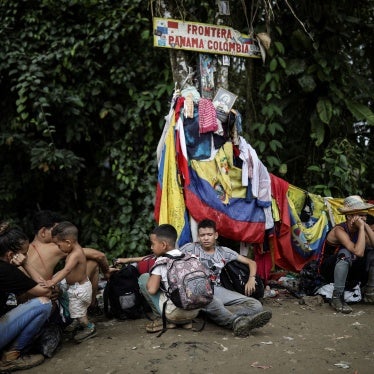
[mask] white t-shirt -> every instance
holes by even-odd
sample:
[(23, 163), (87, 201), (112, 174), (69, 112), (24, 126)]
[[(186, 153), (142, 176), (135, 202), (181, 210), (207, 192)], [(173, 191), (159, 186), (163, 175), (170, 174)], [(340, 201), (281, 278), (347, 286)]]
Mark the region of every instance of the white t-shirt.
[[(184, 310), (175, 306), (171, 300), (167, 300), (166, 315), (168, 319), (174, 322), (190, 320), (194, 318), (198, 315), (199, 310)], [(152, 274), (161, 276), (161, 282), (163, 283), (163, 287), (168, 288), (167, 270), (167, 266), (165, 263), (154, 268), (151, 273)], [(165, 293), (161, 291), (159, 302), (159, 307), (162, 312), (164, 302), (168, 299)], [(179, 256), (183, 253), (178, 249), (174, 249), (167, 252), (168, 255), (175, 256)], [(156, 259), (155, 263), (156, 264), (166, 258), (161, 256)]]

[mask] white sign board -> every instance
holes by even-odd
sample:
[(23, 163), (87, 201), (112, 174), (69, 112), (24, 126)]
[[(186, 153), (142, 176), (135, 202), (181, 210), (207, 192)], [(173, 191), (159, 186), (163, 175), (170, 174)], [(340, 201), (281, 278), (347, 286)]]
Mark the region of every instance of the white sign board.
[(158, 47), (188, 50), (200, 52), (244, 57), (261, 58), (260, 50), (256, 40), (247, 35), (241, 33), (228, 26), (207, 24), (170, 19), (160, 18), (153, 18), (154, 42), (154, 46)]

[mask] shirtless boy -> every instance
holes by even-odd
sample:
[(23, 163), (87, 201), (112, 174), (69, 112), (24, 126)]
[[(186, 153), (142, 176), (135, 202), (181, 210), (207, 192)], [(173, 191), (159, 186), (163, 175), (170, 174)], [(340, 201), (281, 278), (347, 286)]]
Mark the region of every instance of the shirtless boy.
[[(66, 257), (66, 254), (59, 250), (57, 246), (52, 242), (51, 233), (53, 227), (63, 219), (55, 212), (48, 210), (41, 210), (34, 214), (33, 221), (34, 240), (30, 243), (28, 254), (28, 262), (39, 271), (42, 277), (47, 280), (52, 278), (55, 268), (60, 261)], [(95, 308), (99, 277), (99, 269), (107, 280), (112, 272), (117, 270), (110, 268), (106, 257), (104, 253), (95, 249), (89, 248), (83, 248), (87, 261), (87, 274), (92, 284), (92, 298), (89, 310), (96, 312)]]
[(86, 267), (86, 258), (82, 248), (78, 242), (78, 230), (76, 226), (67, 221), (63, 221), (55, 226), (52, 230), (52, 242), (56, 244), (60, 251), (67, 255), (65, 260), (65, 264), (64, 268), (53, 275), (52, 279), (42, 282), (42, 285), (53, 289), (58, 283), (65, 279), (68, 287), (67, 291), (69, 298), (69, 312), (74, 324), (83, 328), (74, 336), (74, 340), (78, 343), (96, 336), (96, 332), (95, 325), (87, 319), (87, 309), (91, 302), (92, 292), (92, 286), (90, 281), (87, 276)]

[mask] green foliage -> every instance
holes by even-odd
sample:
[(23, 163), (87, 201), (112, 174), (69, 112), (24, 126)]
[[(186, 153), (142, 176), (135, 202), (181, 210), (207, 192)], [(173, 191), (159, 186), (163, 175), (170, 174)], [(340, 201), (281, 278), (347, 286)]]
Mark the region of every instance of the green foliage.
[[(249, 125), (251, 142), (270, 171), (280, 175), (293, 184), (305, 189), (337, 196), (343, 196), (357, 191), (368, 197), (372, 196), (373, 183), (369, 177), (372, 169), (373, 146), (374, 138), (372, 127), (373, 123), (372, 100), (373, 85), (372, 74), (372, 41), (363, 36), (371, 31), (370, 1), (362, 1), (359, 7), (354, 7), (350, 1), (335, 2), (331, 1), (321, 2), (305, 1), (293, 4), (295, 13), (305, 26), (305, 28), (292, 16), (288, 7), (281, 7), (275, 12), (271, 28), (272, 43), (262, 69), (256, 67), (250, 83), (259, 90), (254, 102), (249, 105), (258, 107), (256, 119)], [(344, 160), (340, 153), (349, 145), (349, 153)]]
[(0, 34), (1, 120), (0, 155), (4, 166), (0, 173), (0, 197), (2, 218), (12, 217), (27, 223), (36, 209), (51, 209), (61, 212), (80, 226), (82, 243), (119, 255), (134, 255), (148, 252), (148, 233), (154, 224), (152, 213), (157, 174), (155, 163), (155, 151), (163, 124), (162, 119), (168, 108), (168, 100), (172, 87), (170, 70), (165, 62), (167, 54), (153, 50), (150, 14), (147, 3), (140, 0), (132, 1), (87, 0), (83, 1), (63, 0), (58, 2), (49, 0), (40, 2), (20, 0), (0, 3)]
[[(318, 182), (310, 188), (310, 192), (326, 196), (341, 196), (358, 194), (360, 195), (364, 194), (362, 186), (369, 182), (367, 179), (367, 158), (364, 153), (365, 149), (353, 143), (346, 139), (335, 139), (329, 147), (325, 151), (320, 165), (311, 165), (307, 168), (313, 180)], [(326, 181), (322, 185), (319, 181)]]
[[(167, 1), (163, 3), (125, 0), (60, 0), (16, 0), (0, 2), (0, 155), (2, 162), (0, 173), (0, 213), (3, 219), (11, 219), (20, 223), (30, 231), (31, 215), (38, 209), (52, 209), (60, 212), (80, 226), (82, 244), (100, 248), (113, 257), (139, 255), (148, 252), (148, 234), (154, 224), (153, 209), (157, 177), (156, 150), (173, 85), (167, 50), (153, 48), (150, 4), (158, 17), (162, 15), (162, 6), (167, 6), (176, 18), (211, 23), (217, 22), (216, 2), (212, 0)], [(293, 3), (294, 10), (303, 25), (294, 17), (287, 5), (280, 2), (259, 2), (255, 15), (239, 1), (230, 2), (232, 14), (222, 20), (245, 34), (251, 31), (247, 21), (254, 19), (255, 33), (269, 29), (272, 42), (265, 61), (250, 59), (232, 59), (229, 89), (238, 94), (237, 107), (243, 115), (244, 136), (248, 139), (270, 171), (281, 176), (294, 185), (324, 195), (342, 196), (359, 193), (372, 198), (374, 165), (373, 160), (373, 69), (371, 28), (372, 18), (370, 0), (363, 0), (358, 7), (349, 0), (316, 2), (311, 0)]]

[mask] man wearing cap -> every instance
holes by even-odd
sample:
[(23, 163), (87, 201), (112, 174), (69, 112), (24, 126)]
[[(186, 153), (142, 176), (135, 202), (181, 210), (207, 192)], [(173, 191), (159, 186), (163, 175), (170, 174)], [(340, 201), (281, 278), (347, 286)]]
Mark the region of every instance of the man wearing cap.
[(334, 287), (332, 299), (330, 304), (336, 311), (348, 314), (352, 311), (351, 307), (344, 302), (344, 290), (346, 285), (353, 286), (360, 282), (363, 287), (365, 284), (364, 301), (368, 303), (374, 303), (374, 233), (371, 228), (366, 222), (367, 213), (370, 209), (374, 208), (373, 204), (365, 203), (360, 196), (355, 195), (345, 198), (344, 206), (338, 210), (346, 216), (346, 222), (337, 225), (327, 234), (325, 246), (321, 263), (320, 270), (323, 277), (329, 282), (334, 282)]

